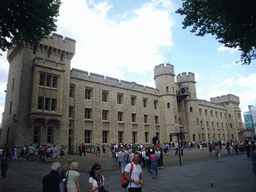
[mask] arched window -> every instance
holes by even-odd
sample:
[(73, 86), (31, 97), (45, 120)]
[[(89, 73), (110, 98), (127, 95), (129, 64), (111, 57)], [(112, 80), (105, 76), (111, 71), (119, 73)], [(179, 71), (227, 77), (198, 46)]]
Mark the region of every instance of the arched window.
[(167, 103), (167, 107), (169, 110), (170, 106), (170, 103)]
[(193, 141), (195, 141), (195, 134), (193, 134)]
[(168, 94), (168, 86), (166, 86), (166, 91)]

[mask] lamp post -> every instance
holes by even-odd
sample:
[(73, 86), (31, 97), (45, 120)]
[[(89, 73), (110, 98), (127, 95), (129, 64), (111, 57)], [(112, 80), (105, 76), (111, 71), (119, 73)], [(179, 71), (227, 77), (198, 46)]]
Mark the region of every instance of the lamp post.
[(171, 133), (170, 136), (177, 136), (178, 140), (178, 149), (179, 161), (180, 167), (181, 165), (181, 160), (180, 147), (179, 148), (180, 144), (180, 140), (182, 140), (182, 136), (183, 138), (184, 134), (187, 134), (187, 132), (183, 132), (181, 131), (178, 133)]

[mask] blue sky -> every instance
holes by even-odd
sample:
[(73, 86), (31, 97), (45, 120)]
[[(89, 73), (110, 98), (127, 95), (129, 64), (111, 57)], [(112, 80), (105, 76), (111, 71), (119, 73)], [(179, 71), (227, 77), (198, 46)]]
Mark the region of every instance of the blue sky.
[[(191, 33), (189, 28), (182, 29), (183, 16), (174, 13), (181, 5), (181, 1), (177, 0), (173, 1), (169, 0), (101, 0), (78, 0), (74, 1), (66, 0), (62, 0), (60, 11), (57, 24), (57, 32), (65, 37), (69, 37), (76, 40), (76, 53), (71, 63), (71, 67), (128, 81), (134, 81), (141, 84), (154, 87), (153, 72), (154, 66), (164, 63), (170, 63), (174, 65), (175, 73), (192, 72), (196, 74), (197, 88), (197, 95), (199, 99), (209, 100), (210, 98), (227, 94), (234, 94), (240, 97), (240, 107), (243, 111), (247, 111), (247, 106), (251, 104), (256, 105), (256, 61), (253, 61), (248, 67), (234, 62), (239, 60), (241, 54), (238, 50), (225, 48), (213, 36), (209, 35), (202, 37), (198, 37)], [(0, 112), (4, 112), (5, 92), (8, 75), (8, 69), (9, 65), (6, 58), (6, 52), (0, 59)]]

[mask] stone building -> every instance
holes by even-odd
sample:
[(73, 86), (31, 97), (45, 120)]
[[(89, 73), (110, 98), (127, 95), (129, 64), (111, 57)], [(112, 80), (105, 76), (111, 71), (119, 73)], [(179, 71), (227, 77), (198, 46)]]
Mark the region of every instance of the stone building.
[(51, 144), (68, 146), (71, 151), (81, 143), (88, 145), (119, 143), (138, 143), (151, 144), (153, 137), (157, 136), (161, 142), (177, 141), (170, 133), (186, 132), (184, 140), (189, 141), (200, 141), (235, 140), (242, 139), (243, 131), (241, 113), (239, 106), (239, 97), (230, 94), (225, 96), (211, 98), (210, 102), (197, 99), (195, 77), (194, 73), (183, 73), (176, 76), (174, 72), (174, 66), (169, 64), (160, 64), (154, 68), (154, 76), (156, 88), (149, 87), (97, 74), (70, 68), (71, 59), (75, 53), (75, 40), (56, 34), (52, 34), (49, 38), (44, 40), (38, 45), (29, 44), (18, 46), (8, 51), (8, 60), (10, 64), (6, 96), (5, 109), (3, 114), (2, 125), (1, 145), (7, 143), (11, 146), (21, 147), (25, 144)]

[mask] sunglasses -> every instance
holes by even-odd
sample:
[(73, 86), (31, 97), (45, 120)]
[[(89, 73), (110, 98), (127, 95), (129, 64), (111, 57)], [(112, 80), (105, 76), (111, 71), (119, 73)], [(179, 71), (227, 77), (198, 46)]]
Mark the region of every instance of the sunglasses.
[(101, 168), (96, 168), (96, 170), (101, 170)]

